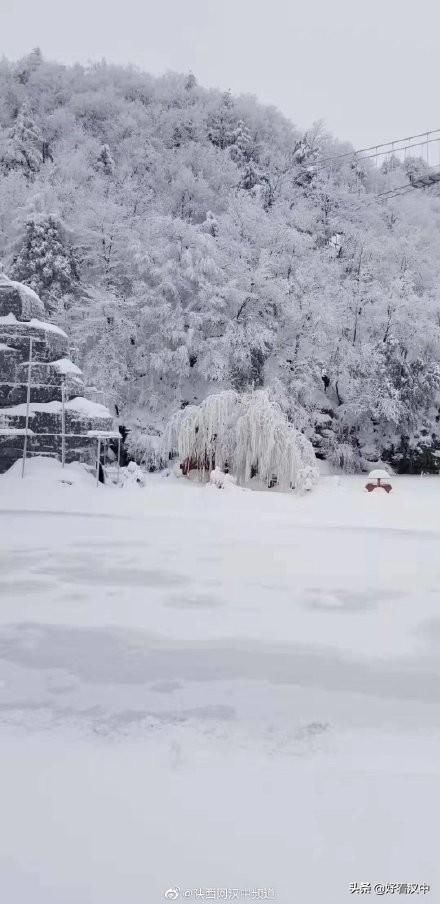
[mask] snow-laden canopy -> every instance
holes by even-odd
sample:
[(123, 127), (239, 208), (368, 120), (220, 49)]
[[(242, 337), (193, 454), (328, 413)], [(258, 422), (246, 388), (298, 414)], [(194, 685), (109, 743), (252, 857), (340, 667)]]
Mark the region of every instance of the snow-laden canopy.
[(179, 456), (180, 460), (189, 467), (203, 471), (210, 471), (215, 467), (222, 469), (227, 468), (243, 486), (255, 475), (266, 486), (273, 484), (274, 478), (279, 489), (290, 489), (301, 485), (309, 487), (315, 483), (318, 475), (315, 456), (311, 443), (298, 431), (290, 425), (278, 405), (271, 401), (267, 391), (260, 390), (241, 395), (234, 391), (226, 391), (208, 396), (199, 406), (189, 406), (175, 414), (169, 422), (164, 434), (164, 454), (169, 457)]

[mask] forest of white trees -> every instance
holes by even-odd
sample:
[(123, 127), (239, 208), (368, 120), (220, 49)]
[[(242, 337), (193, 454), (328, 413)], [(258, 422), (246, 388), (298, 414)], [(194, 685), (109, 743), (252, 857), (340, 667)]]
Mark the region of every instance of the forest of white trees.
[(31, 286), (42, 297), (50, 317), (70, 334), (74, 356), (91, 384), (99, 386), (120, 423), (132, 430), (128, 445), (138, 457), (147, 449), (154, 455), (165, 423), (177, 411), (227, 389), (241, 393), (264, 387), (293, 425), (311, 440), (319, 456), (352, 471), (382, 459), (401, 471), (436, 471), (440, 460), (440, 200), (437, 189), (411, 192), (384, 202), (376, 193), (404, 183), (425, 165), (421, 159), (388, 160), (381, 170), (348, 156), (319, 162), (349, 149), (318, 127), (304, 134), (275, 110), (254, 100), (202, 88), (192, 74), (153, 77), (136, 70), (104, 64), (68, 67), (44, 61), (38, 49), (17, 63), (0, 62), (0, 262), (6, 274)]

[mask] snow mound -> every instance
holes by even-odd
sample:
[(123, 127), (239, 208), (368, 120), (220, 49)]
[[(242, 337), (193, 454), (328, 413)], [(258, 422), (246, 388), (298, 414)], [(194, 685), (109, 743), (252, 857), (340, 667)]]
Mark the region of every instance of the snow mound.
[(219, 468), (216, 468), (211, 471), (210, 476), (210, 486), (213, 486), (219, 489), (230, 489), (236, 487), (236, 481), (231, 475), (224, 472)]
[(145, 474), (138, 464), (132, 461), (127, 465), (129, 466), (120, 469), (120, 475), (119, 479), (120, 485), (124, 487), (129, 486), (134, 486), (145, 487)]
[[(40, 484), (52, 485), (56, 483), (69, 485), (90, 487), (94, 482), (94, 476), (86, 467), (78, 462), (71, 463), (62, 468), (61, 462), (57, 459), (47, 456), (36, 456), (26, 459), (24, 480), (36, 481)], [(22, 479), (22, 460), (18, 459), (0, 479), (7, 482)]]
[(389, 482), (392, 480), (391, 475), (384, 469), (373, 469), (368, 475), (369, 478), (376, 479), (385, 479)]
[(307, 465), (299, 470), (298, 472), (296, 488), (301, 492), (311, 492), (318, 484), (320, 475), (319, 468)]

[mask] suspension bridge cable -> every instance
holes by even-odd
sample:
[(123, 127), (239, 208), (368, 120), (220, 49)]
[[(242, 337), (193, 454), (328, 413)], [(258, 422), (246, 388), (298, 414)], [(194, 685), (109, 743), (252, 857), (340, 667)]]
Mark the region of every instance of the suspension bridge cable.
[[(398, 153), (413, 148), (424, 147), (429, 144), (434, 143), (440, 142), (440, 135), (439, 133), (439, 137), (435, 138), (428, 139), (417, 143), (409, 144), (399, 147), (394, 147), (394, 153)], [(392, 155), (393, 151), (387, 152), (369, 154), (364, 156), (359, 157), (359, 152), (355, 152), (352, 156), (358, 160), (364, 160), (376, 158), (382, 156), (389, 153)]]
[[(351, 151), (320, 158), (319, 162), (324, 163), (329, 161), (346, 157), (356, 156), (371, 151), (375, 152), (370, 156), (382, 156), (386, 153), (391, 153), (393, 146), (407, 142), (411, 142), (418, 138), (426, 138), (434, 134), (439, 134), (439, 139), (431, 139), (434, 140), (440, 140), (440, 128), (408, 136), (388, 142), (378, 143), (371, 146)], [(391, 151), (384, 151), (383, 154), (378, 153), (379, 149), (389, 147)], [(427, 143), (426, 141), (421, 141), (417, 146)], [(394, 148), (394, 150), (402, 150), (405, 148)]]
[[(426, 146), (433, 143), (438, 143), (440, 148), (440, 129), (433, 129), (387, 142), (379, 143), (363, 148), (319, 158), (308, 165), (301, 168), (295, 173), (295, 180), (304, 175), (311, 176), (332, 161), (341, 160), (349, 158), (359, 161), (378, 158)], [(380, 200), (391, 200), (413, 191), (418, 188), (432, 187), (440, 182), (440, 171), (437, 179), (424, 184), (403, 183), (393, 188), (374, 195), (364, 202)]]
[[(367, 147), (350, 151), (319, 158), (315, 161), (299, 169), (295, 175), (295, 179), (305, 175), (310, 175), (312, 168), (316, 171), (321, 169), (329, 162), (350, 158), (359, 160), (375, 159), (391, 154), (418, 148), (433, 143), (440, 143), (440, 129), (433, 129), (387, 142), (380, 143)], [(419, 138), (424, 140), (415, 142)], [(385, 147), (389, 150), (380, 150)]]

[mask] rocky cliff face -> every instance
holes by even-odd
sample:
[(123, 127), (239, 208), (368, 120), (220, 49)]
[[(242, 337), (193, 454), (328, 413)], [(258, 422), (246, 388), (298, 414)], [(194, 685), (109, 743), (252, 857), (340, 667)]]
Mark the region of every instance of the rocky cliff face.
[(70, 360), (68, 337), (61, 329), (45, 321), (44, 307), (40, 299), (31, 289), (0, 274), (0, 473), (6, 470), (23, 452), (23, 432), (26, 421), (26, 402), (30, 346), (32, 346), (30, 410), (28, 449), (30, 455), (40, 454), (61, 455), (62, 401), (64, 391), (65, 410), (66, 461), (94, 458), (95, 442), (86, 434), (92, 430), (108, 431), (112, 430), (112, 417), (104, 406), (91, 402), (83, 397), (84, 385), (80, 369)]

